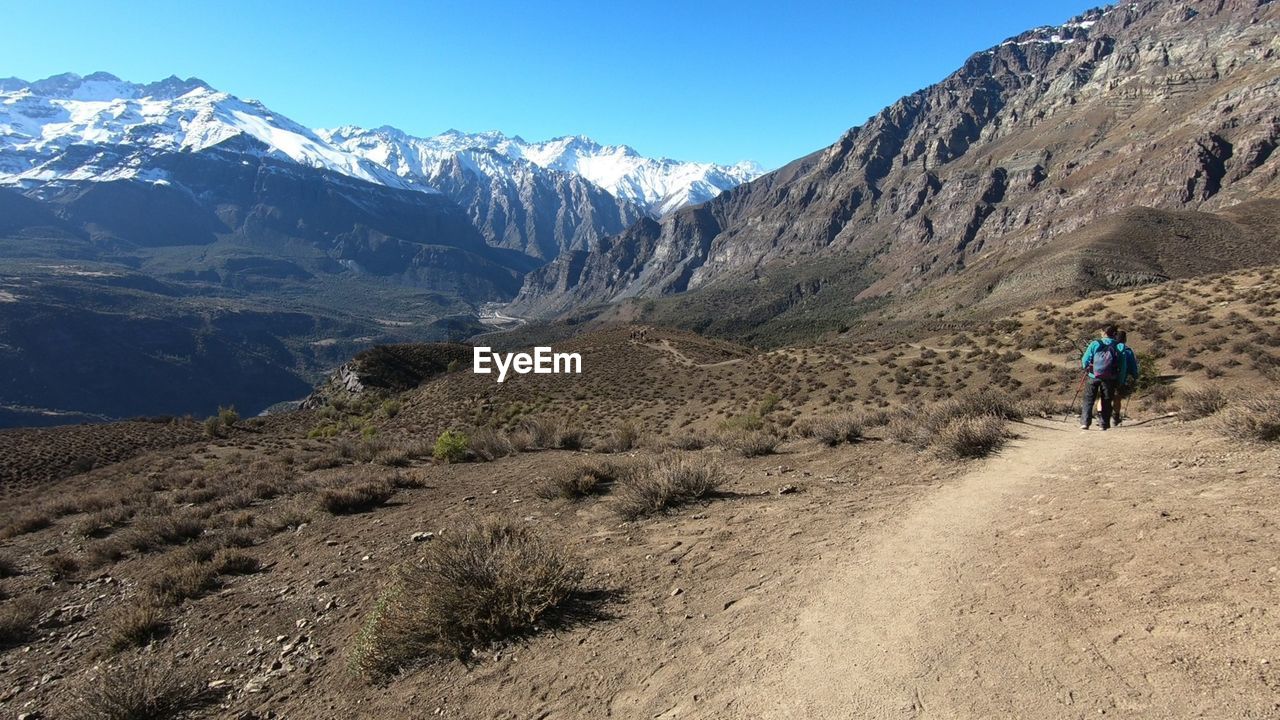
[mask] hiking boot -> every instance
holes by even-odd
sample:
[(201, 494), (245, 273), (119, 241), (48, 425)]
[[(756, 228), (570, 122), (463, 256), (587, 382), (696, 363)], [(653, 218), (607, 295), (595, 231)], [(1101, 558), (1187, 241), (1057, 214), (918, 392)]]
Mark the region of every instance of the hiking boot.
[(1103, 431), (1105, 431), (1109, 430), (1109, 426), (1105, 426), (1105, 425), (1101, 427), (1102, 432)]
[(1085, 431), (1089, 430), (1089, 426), (1087, 425), (1081, 425), (1080, 428), (1081, 431)]

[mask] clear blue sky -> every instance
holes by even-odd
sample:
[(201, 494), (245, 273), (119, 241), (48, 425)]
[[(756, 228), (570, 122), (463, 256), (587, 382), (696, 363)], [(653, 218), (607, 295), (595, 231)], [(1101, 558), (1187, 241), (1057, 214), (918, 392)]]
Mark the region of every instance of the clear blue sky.
[(134, 82), (196, 75), (221, 90), (255, 99), (309, 127), (389, 124), (423, 136), (453, 128), (468, 131), (497, 129), (533, 140), (584, 133), (604, 143), (627, 143), (645, 154), (721, 162), (754, 159), (771, 168), (826, 145), (898, 97), (944, 78), (971, 54), (1036, 25), (1058, 24), (1094, 5), (1083, 0), (994, 0), (897, 2), (710, 0), (663, 2), (557, 1), (351, 2), (262, 0), (209, 3), (0, 0), (0, 75), (32, 80), (67, 71), (85, 74), (102, 69)]

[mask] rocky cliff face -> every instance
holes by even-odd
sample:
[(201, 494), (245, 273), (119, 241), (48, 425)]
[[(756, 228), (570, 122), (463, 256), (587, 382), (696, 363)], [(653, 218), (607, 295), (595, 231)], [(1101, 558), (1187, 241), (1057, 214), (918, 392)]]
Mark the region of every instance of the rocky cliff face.
[(594, 250), (601, 238), (620, 232), (645, 215), (638, 206), (613, 196), (580, 176), (546, 170), (521, 161), (512, 161), (489, 151), (475, 150), (443, 159), (425, 179), (429, 185), (439, 190), (462, 207), (477, 229), (490, 245), (512, 249), (543, 260), (552, 260), (562, 252)]
[(1038, 248), (1105, 215), (1134, 205), (1168, 209), (1219, 209), (1258, 196), (1280, 196), (1280, 164), (1273, 152), (1280, 138), (1280, 11), (1270, 0), (1147, 0), (1089, 12), (1060, 27), (1035, 29), (975, 55), (942, 82), (899, 100), (828, 148), (698, 206), (679, 211), (659, 222), (642, 221), (588, 253), (570, 253), (527, 277), (513, 311), (543, 316), (586, 303), (680, 292), (728, 278), (749, 277), (770, 262), (844, 254), (872, 257), (869, 268), (879, 279), (864, 294), (907, 293), (991, 256), (1011, 256)]

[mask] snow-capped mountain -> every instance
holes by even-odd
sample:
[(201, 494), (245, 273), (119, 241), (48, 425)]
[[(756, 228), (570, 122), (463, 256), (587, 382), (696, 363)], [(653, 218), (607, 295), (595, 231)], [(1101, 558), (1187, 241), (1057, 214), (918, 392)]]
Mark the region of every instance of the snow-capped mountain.
[[(244, 100), (214, 89), (195, 77), (184, 80), (174, 77), (151, 84), (130, 83), (104, 72), (83, 77), (69, 73), (30, 83), (14, 78), (0, 80), (0, 184), (30, 186), (56, 180), (113, 180), (139, 177), (143, 153), (201, 151), (239, 137), (256, 141), (262, 154), (397, 188), (409, 187), (400, 177), (377, 164), (335, 148), (311, 130), (271, 110), (256, 100)], [(76, 153), (77, 162), (69, 166), (65, 156), (71, 148), (117, 147), (126, 151), (110, 153), (113, 162), (92, 153)]]
[(750, 161), (729, 165), (648, 158), (626, 145), (604, 146), (585, 136), (567, 136), (536, 143), (498, 132), (466, 134), (453, 129), (434, 137), (414, 137), (389, 127), (369, 129), (347, 126), (329, 130), (321, 130), (317, 133), (345, 150), (390, 169), (408, 181), (428, 182), (444, 161), (456, 156), (485, 154), (492, 158), (479, 161), (486, 173), (505, 172), (501, 167), (525, 167), (525, 163), (544, 169), (582, 177), (614, 196), (638, 206), (657, 218), (682, 207), (708, 201), (723, 191), (759, 177), (765, 169)]

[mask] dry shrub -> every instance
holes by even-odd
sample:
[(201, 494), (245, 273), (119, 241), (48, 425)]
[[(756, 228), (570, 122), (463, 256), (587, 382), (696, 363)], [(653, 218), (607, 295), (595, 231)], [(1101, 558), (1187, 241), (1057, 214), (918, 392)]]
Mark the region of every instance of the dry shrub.
[(1235, 439), (1265, 442), (1280, 441), (1280, 393), (1274, 392), (1247, 398), (1224, 410), (1220, 413), (1219, 429), (1226, 436)]
[(1023, 420), (1023, 409), (1007, 394), (991, 388), (986, 388), (976, 391), (971, 391), (927, 407), (904, 408), (892, 417), (887, 427), (890, 438), (921, 449), (930, 448), (941, 457), (953, 459), (980, 457), (999, 447), (1005, 439), (1004, 420)]
[(982, 457), (999, 448), (1005, 441), (1005, 421), (995, 415), (985, 415), (976, 417), (960, 417), (953, 420), (946, 425), (935, 435), (930, 444), (935, 453), (945, 459), (961, 459)]
[(32, 510), (22, 514), (8, 522), (0, 531), (0, 539), (8, 539), (40, 530), (52, 525), (53, 519), (49, 513), (41, 510)]
[(722, 433), (719, 440), (721, 445), (748, 458), (772, 454), (780, 442), (780, 438), (771, 431), (763, 430), (737, 430)]
[(212, 702), (217, 696), (208, 689), (204, 681), (188, 674), (179, 663), (157, 660), (147, 664), (134, 664), (107, 668), (84, 682), (70, 692), (56, 716), (68, 720), (173, 720), (184, 716)]
[(611, 453), (627, 452), (640, 446), (642, 435), (640, 427), (635, 421), (627, 420), (619, 423), (593, 448), (596, 452)]
[(261, 567), (259, 560), (254, 556), (247, 553), (232, 549), (222, 549), (217, 552), (211, 560), (214, 571), (219, 575), (239, 575), (256, 573)]
[(391, 484), (383, 480), (369, 480), (346, 485), (326, 488), (321, 491), (319, 499), (321, 507), (329, 513), (337, 515), (364, 512), (382, 505), (394, 495), (395, 489)]
[(580, 428), (570, 426), (563, 418), (546, 416), (526, 419), (516, 431), (524, 435), (519, 442), (523, 443), (527, 437), (528, 447), (547, 449), (558, 449), (576, 450), (582, 448), (583, 438), (583, 433)]
[(85, 517), (76, 524), (74, 530), (77, 534), (87, 538), (98, 538), (107, 536), (116, 529), (125, 525), (133, 517), (133, 510), (125, 506), (116, 506), (99, 510)]
[(704, 434), (699, 432), (684, 432), (670, 436), (667, 443), (668, 447), (678, 450), (692, 451), (704, 449), (710, 442), (709, 438)]
[(490, 428), (478, 428), (469, 433), (469, 445), (471, 453), (482, 461), (492, 461), (499, 458), (508, 456), (516, 452), (511, 443), (506, 436), (499, 432)]
[(169, 606), (176, 606), (187, 600), (200, 597), (217, 586), (217, 577), (213, 568), (207, 563), (193, 562), (185, 558), (173, 558), (158, 573), (147, 580), (146, 587), (156, 602)]
[(105, 632), (109, 648), (115, 652), (147, 645), (163, 636), (168, 628), (163, 611), (151, 598), (135, 602), (128, 602), (109, 615), (105, 621)]
[(657, 513), (669, 508), (706, 497), (724, 482), (724, 475), (719, 467), (703, 459), (677, 454), (671, 454), (652, 461), (631, 474), (619, 483), (615, 493), (618, 497), (615, 509), (622, 517), (632, 519)]
[(1226, 407), (1227, 401), (1221, 390), (1216, 387), (1207, 387), (1200, 390), (1192, 390), (1183, 393), (1180, 405), (1179, 414), (1180, 419), (1187, 421), (1208, 417), (1217, 413)]
[(533, 434), (526, 429), (518, 428), (507, 435), (507, 438), (514, 453), (525, 452), (534, 446)]
[(129, 547), (125, 542), (113, 538), (88, 545), (85, 552), (85, 559), (88, 567), (97, 568), (116, 563), (126, 555)]
[(881, 427), (885, 426), (889, 423), (891, 416), (889, 412), (883, 409), (867, 409), (861, 411), (855, 415), (860, 425), (865, 429)]
[(560, 499), (577, 500), (588, 496), (604, 494), (616, 482), (626, 475), (626, 467), (610, 462), (598, 463), (585, 462), (572, 465), (559, 472), (535, 489), (535, 494), (544, 499)]
[(7, 555), (0, 555), (0, 578), (5, 578), (17, 576), (21, 572), (19, 564), (13, 558)]
[(353, 668), (370, 679), (381, 679), (417, 661), (433, 657), (466, 657), (472, 650), (537, 630), (551, 614), (580, 592), (584, 569), (557, 544), (546, 540), (530, 528), (501, 519), (488, 519), (447, 532), (430, 544), (420, 562), (399, 566), (389, 588), (382, 594), (357, 639), (352, 658)]
[(820, 419), (813, 428), (813, 436), (820, 442), (830, 447), (834, 447), (844, 442), (853, 443), (861, 439), (863, 435), (863, 428), (858, 417), (851, 416), (840, 416)]
[(3, 603), (0, 607), (0, 647), (8, 647), (25, 641), (34, 635), (36, 624), (44, 609), (33, 597), (25, 596)]
[(178, 544), (192, 540), (203, 534), (205, 523), (204, 519), (192, 513), (174, 513), (166, 515), (149, 516), (134, 524), (127, 536), (128, 543), (136, 550), (145, 551), (169, 544)]
[(44, 558), (44, 564), (49, 573), (52, 580), (57, 581), (65, 580), (73, 578), (80, 569), (80, 563), (75, 557), (58, 552), (56, 552)]

